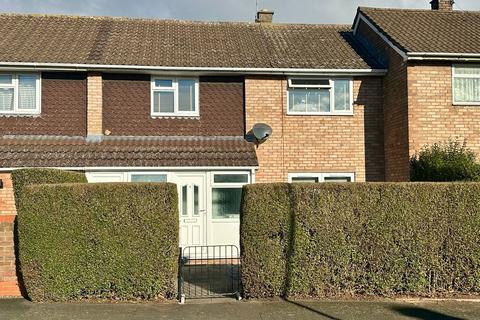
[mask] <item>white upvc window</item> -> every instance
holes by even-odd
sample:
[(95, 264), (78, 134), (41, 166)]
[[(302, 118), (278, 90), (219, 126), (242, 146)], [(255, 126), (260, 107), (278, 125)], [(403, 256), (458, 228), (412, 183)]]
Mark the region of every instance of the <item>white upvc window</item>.
[(288, 173), (288, 181), (291, 183), (313, 183), (334, 182), (354, 182), (354, 173)]
[(0, 73), (0, 114), (13, 115), (35, 115), (40, 114), (40, 104), (41, 100), (40, 93), (40, 74), (36, 73)]
[(471, 65), (463, 64), (465, 65), (458, 64), (453, 66), (452, 74), (453, 78), (452, 84), (453, 88), (453, 100), (454, 104), (461, 105), (480, 105), (480, 65)]
[(288, 83), (287, 114), (292, 115), (353, 115), (353, 79), (343, 79), (337, 78), (333, 79), (305, 78), (289, 78)]
[(151, 81), (151, 116), (183, 116), (190, 117), (199, 116), (199, 83), (198, 78), (177, 78), (157, 76), (152, 76)]
[(212, 203), (212, 219), (216, 220), (225, 219), (239, 219), (240, 215), (240, 209), (242, 193), (242, 187), (245, 185), (250, 183), (250, 177), (249, 173), (231, 172), (218, 172), (213, 174), (212, 183), (212, 197), (211, 195)]

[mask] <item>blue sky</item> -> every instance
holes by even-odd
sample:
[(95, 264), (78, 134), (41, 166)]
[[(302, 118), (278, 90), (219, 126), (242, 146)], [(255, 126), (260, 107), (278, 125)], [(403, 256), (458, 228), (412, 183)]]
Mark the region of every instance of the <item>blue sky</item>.
[[(157, 18), (218, 21), (253, 21), (256, 9), (254, 0), (104, 0), (0, 0), (0, 11), (5, 12), (40, 13), (46, 13), (84, 15), (123, 16), (136, 17)], [(318, 23), (351, 23), (357, 6), (416, 8), (429, 8), (429, 0), (363, 0), (359, 1), (343, 0), (258, 0), (260, 8), (268, 8), (275, 11), (274, 21), (279, 22)], [(480, 0), (456, 0), (456, 9), (467, 10), (480, 10)]]

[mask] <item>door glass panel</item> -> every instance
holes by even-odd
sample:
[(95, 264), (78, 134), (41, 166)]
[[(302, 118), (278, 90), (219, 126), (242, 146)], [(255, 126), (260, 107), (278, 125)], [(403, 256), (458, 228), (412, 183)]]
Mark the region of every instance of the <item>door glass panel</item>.
[(239, 218), (241, 201), (242, 192), (242, 188), (212, 188), (212, 215), (213, 219), (230, 219)]
[(194, 210), (193, 214), (197, 216), (198, 214), (199, 216), (199, 187), (195, 185), (194, 186), (194, 195), (193, 199), (194, 203)]
[(182, 186), (182, 193), (181, 198), (182, 196), (181, 203), (182, 209), (181, 211), (183, 216), (187, 216), (188, 214), (188, 189), (187, 185), (183, 185), (185, 186)]

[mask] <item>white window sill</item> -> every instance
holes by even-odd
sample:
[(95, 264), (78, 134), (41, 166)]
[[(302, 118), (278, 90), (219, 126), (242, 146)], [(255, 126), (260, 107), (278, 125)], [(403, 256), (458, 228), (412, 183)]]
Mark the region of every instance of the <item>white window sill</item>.
[(287, 111), (287, 115), (296, 116), (352, 116), (355, 114), (352, 112), (295, 112)]
[(454, 101), (453, 106), (480, 106), (480, 102), (455, 102)]
[(0, 117), (37, 117), (41, 116), (41, 113), (0, 113)]
[(151, 118), (156, 119), (200, 119), (200, 116), (198, 115), (187, 115), (169, 114), (164, 114), (160, 115), (156, 114), (157, 115), (151, 115)]

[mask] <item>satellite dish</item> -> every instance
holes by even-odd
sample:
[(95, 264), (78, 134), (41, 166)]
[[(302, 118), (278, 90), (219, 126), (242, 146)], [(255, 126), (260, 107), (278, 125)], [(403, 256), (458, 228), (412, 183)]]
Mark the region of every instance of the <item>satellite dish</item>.
[(266, 140), (272, 133), (272, 128), (268, 125), (264, 123), (258, 123), (254, 125), (252, 130), (253, 134), (257, 140), (257, 141), (262, 142)]

